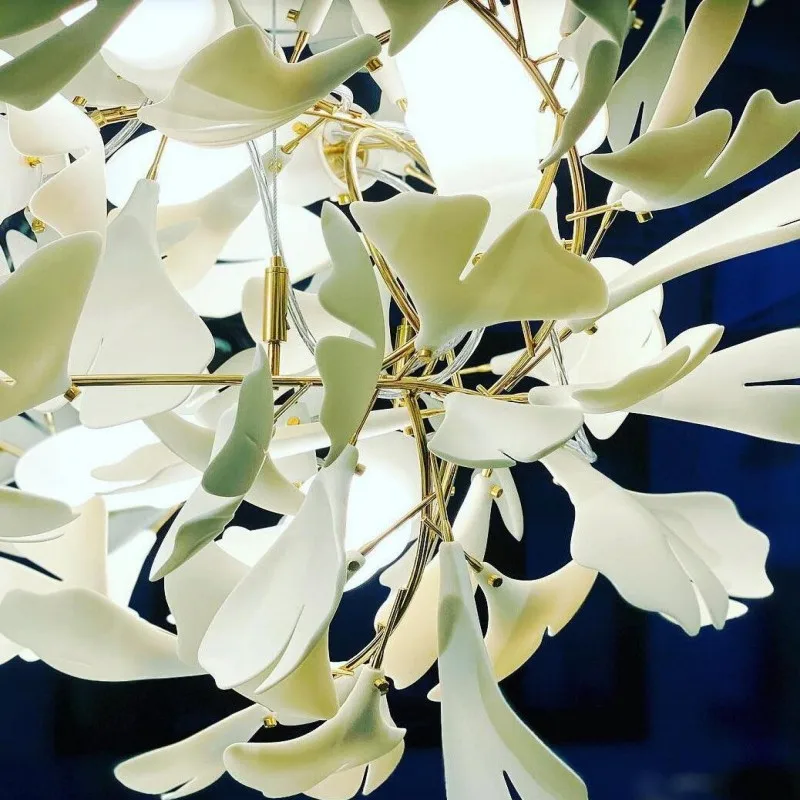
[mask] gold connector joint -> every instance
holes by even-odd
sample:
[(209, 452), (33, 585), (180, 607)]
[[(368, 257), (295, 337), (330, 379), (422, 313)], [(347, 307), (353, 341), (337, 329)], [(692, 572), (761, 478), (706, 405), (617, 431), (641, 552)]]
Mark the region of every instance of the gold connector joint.
[(296, 22), (299, 16), (299, 10), (292, 8), (287, 11), (286, 15), (286, 19), (291, 22)]
[(365, 65), (367, 69), (371, 74), (375, 72), (383, 67), (383, 62), (377, 57), (372, 57)]
[(64, 397), (70, 402), (74, 401), (81, 394), (81, 390), (77, 386), (71, 385), (64, 394)]
[(284, 265), (280, 255), (272, 257), (270, 266), (265, 270), (264, 293), (264, 311), (262, 335), (263, 340), (268, 343), (281, 343), (287, 341), (288, 333), (287, 311), (288, 297), (289, 275), (288, 269)]
[(390, 689), (390, 685), (388, 681), (384, 678), (379, 678), (374, 681), (374, 685), (381, 695), (383, 696), (387, 695)]
[(271, 714), (264, 717), (263, 722), (264, 727), (268, 729), (274, 729), (279, 725), (277, 718)]
[(647, 223), (653, 219), (653, 213), (649, 211), (642, 212), (638, 212), (634, 215), (639, 223)]
[(503, 583), (503, 578), (498, 575), (494, 574), (488, 577), (488, 582), (489, 586), (493, 588), (499, 588)]
[(502, 497), (504, 492), (503, 488), (501, 486), (494, 484), (490, 490), (490, 494), (493, 499), (498, 499)]

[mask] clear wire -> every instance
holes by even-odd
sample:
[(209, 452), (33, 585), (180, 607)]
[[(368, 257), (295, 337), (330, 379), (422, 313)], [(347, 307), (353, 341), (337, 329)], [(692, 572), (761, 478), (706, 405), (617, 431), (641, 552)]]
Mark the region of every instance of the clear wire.
[(143, 124), (137, 117), (126, 122), (123, 126), (105, 145), (105, 158), (107, 159), (112, 156), (133, 137)]

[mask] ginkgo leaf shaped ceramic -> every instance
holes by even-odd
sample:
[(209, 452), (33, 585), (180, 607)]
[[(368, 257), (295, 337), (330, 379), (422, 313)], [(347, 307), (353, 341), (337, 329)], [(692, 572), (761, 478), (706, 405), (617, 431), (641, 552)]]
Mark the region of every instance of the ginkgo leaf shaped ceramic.
[(633, 412), (717, 427), (775, 441), (800, 443), (800, 421), (796, 412), (798, 386), (786, 382), (800, 377), (795, 360), (796, 347), (800, 346), (800, 329), (794, 328), (777, 332), (713, 353), (693, 372), (678, 382), (633, 407)]
[(323, 233), (331, 256), (333, 271), (319, 289), (319, 302), (328, 313), (352, 327), (359, 338), (326, 337), (319, 342), (316, 351), (316, 359), (325, 390), (320, 416), (320, 421), (330, 436), (331, 446), (327, 460), (328, 465), (337, 459), (358, 429), (372, 401), (381, 367), (385, 346), (385, 328), (382, 302), (371, 263), (357, 233), (345, 216), (331, 204), (325, 204), (322, 215)]
[(207, 492), (223, 497), (244, 496), (250, 489), (264, 464), (273, 430), (272, 416), (274, 412), (272, 378), (263, 347), (257, 347), (252, 371), (244, 378), (239, 395), (232, 430), (222, 447), (212, 458), (204, 472), (202, 486)]
[[(403, 617), (394, 630), (387, 643), (383, 667), (398, 689), (402, 689), (418, 681), (435, 663), (437, 654), (436, 617), (434, 611), (439, 590), (440, 563), (437, 556), (426, 568), (420, 585)], [(468, 553), (478, 561), (483, 559), (487, 544), (490, 517), (493, 501), (491, 493), (492, 481), (479, 473), (473, 479), (452, 527), (454, 537)], [(376, 615), (376, 623), (386, 623), (389, 609), (397, 590), (405, 584), (411, 571), (414, 552), (412, 547), (406, 555), (383, 573), (380, 581), (394, 590)]]
[(59, 530), (74, 520), (77, 516), (68, 505), (53, 499), (32, 494), (14, 488), (0, 487), (0, 539), (5, 540), (29, 539), (49, 534), (48, 538), (61, 535)]
[(210, 44), (193, 57), (181, 71), (170, 94), (163, 101), (141, 109), (140, 118), (171, 138), (186, 142), (215, 146), (229, 145), (255, 139), (298, 116), (344, 81), (380, 52), (380, 45), (373, 36), (362, 36), (319, 54), (298, 64), (288, 64), (272, 52), (263, 31), (252, 24), (234, 29)]
[(312, 483), (302, 507), (277, 540), (228, 597), (214, 618), (200, 646), (199, 661), (221, 688), (231, 688), (261, 676), (262, 683), (258, 690), (265, 691), (291, 674), (311, 652), (327, 630), (342, 595), (345, 579), (344, 529), (347, 507), (347, 495), (357, 461), (356, 448), (348, 448), (332, 465), (320, 471)]
[[(124, 208), (108, 227), (105, 252), (88, 295), (70, 355), (70, 369), (76, 373), (201, 373), (214, 355), (213, 337), (205, 324), (175, 289), (164, 271), (154, 233), (159, 186), (153, 181), (141, 180)], [(104, 427), (143, 418), (175, 407), (189, 396), (192, 387), (137, 387), (89, 387), (81, 394), (81, 422), (90, 427)]]
[[(41, 160), (43, 169), (54, 173), (31, 195), (28, 205), (32, 214), (62, 236), (90, 231), (105, 235), (107, 209), (105, 195), (103, 140), (99, 128), (82, 109), (58, 94), (35, 111), (23, 111), (13, 106), (8, 107), (9, 136), (16, 150), (28, 157)], [(75, 202), (75, 196), (81, 196), (81, 202)], [(70, 163), (69, 155), (76, 159)]]
[(202, 790), (214, 783), (225, 773), (223, 754), (227, 747), (249, 740), (263, 724), (265, 709), (261, 706), (255, 705), (244, 709), (179, 742), (131, 758), (117, 765), (114, 770), (115, 777), (127, 788), (141, 793), (161, 795), (164, 800), (176, 800)]
[(104, 42), (142, 0), (104, 0), (81, 19), (40, 43), (0, 68), (0, 99), (18, 108), (31, 110), (39, 107), (59, 91), (86, 66), (97, 53)]
[(538, 407), (479, 396), (453, 393), (444, 400), (445, 416), (444, 421), (429, 442), (430, 451), (446, 460), (460, 465), (480, 468), (509, 467), (519, 461), (532, 462), (562, 445), (574, 435), (583, 422), (583, 415), (575, 409)]
[(572, 401), (586, 414), (604, 414), (627, 410), (685, 377), (700, 365), (709, 356), (721, 339), (724, 329), (720, 326), (711, 324), (690, 329), (680, 334), (651, 361), (608, 383), (566, 385), (534, 388), (529, 393), (530, 403), (568, 404)]
[(0, 382), (0, 421), (63, 394), (70, 386), (67, 364), (70, 346), (101, 252), (101, 237), (95, 233), (83, 233), (61, 239), (39, 250), (27, 260), (24, 269), (15, 272), (0, 285), (0, 317), (6, 330), (13, 331), (13, 337), (5, 336), (0, 341), (0, 371), (9, 376), (13, 383)]
[[(774, 181), (676, 238), (639, 262), (628, 271), (611, 280), (609, 284), (609, 312), (661, 284), (706, 266), (795, 240), (800, 236), (800, 169)], [(571, 324), (574, 331), (583, 330), (591, 326), (591, 321), (582, 320)]]
[(14, 542), (14, 553), (24, 558), (62, 580), (64, 585), (89, 589), (105, 595), (109, 595), (108, 555), (108, 515), (102, 498), (96, 496), (77, 509), (79, 516), (58, 530), (59, 537), (44, 541), (18, 540)]
[(587, 155), (583, 161), (589, 169), (623, 187), (612, 191), (611, 199), (620, 199), (626, 209), (638, 212), (665, 209), (693, 201), (720, 189), (748, 173), (774, 156), (793, 140), (800, 130), (800, 100), (781, 105), (768, 90), (760, 90), (750, 97), (735, 132), (731, 137), (732, 117), (725, 109), (716, 109), (675, 127), (651, 130), (617, 153)]
[(240, 783), (260, 791), (267, 797), (290, 797), (312, 788), (331, 775), (375, 760), (394, 750), (404, 737), (405, 731), (394, 726), (390, 721), (385, 699), (375, 683), (383, 678), (383, 673), (363, 665), (358, 671), (356, 684), (335, 717), (304, 736), (287, 741), (265, 744), (234, 744), (225, 751), (224, 762), (229, 773)]
[(0, 633), (22, 646), (31, 650), (43, 661), (58, 670), (74, 677), (98, 681), (129, 681), (179, 677), (197, 674), (197, 670), (189, 667), (179, 660), (176, 653), (176, 637), (144, 620), (130, 610), (119, 606), (99, 593), (80, 588), (67, 588), (43, 596), (22, 590), (13, 590), (0, 602)]
[(482, 254), (466, 277), (462, 277), (488, 219), (489, 203), (480, 196), (439, 197), (421, 194), (403, 194), (382, 203), (353, 203), (352, 213), (367, 237), (374, 242), (407, 287), (420, 315), (421, 327), (416, 339), (417, 349), (439, 349), (470, 330), (502, 322), (530, 319), (571, 318), (582, 315), (580, 309), (590, 307), (605, 311), (608, 296), (603, 278), (587, 261), (568, 252), (553, 236), (545, 215), (536, 209), (525, 212)]
[[(542, 461), (555, 479), (568, 493), (576, 510), (570, 552), (575, 562), (606, 575), (624, 599), (639, 608), (660, 612), (679, 624), (690, 635), (696, 634), (706, 619), (719, 629), (723, 628), (729, 612), (729, 592), (763, 597), (772, 591), (763, 570), (769, 544), (765, 536), (740, 518), (732, 501), (721, 495), (710, 493), (653, 495), (630, 492), (620, 487), (577, 456), (562, 448)], [(742, 573), (748, 575), (740, 589), (729, 576)]]
[(533, 581), (526, 581), (509, 578), (487, 563), (476, 578), (486, 598), (489, 619), (485, 642), (495, 675), (499, 681), (513, 673), (530, 659), (539, 647), (545, 634), (554, 636), (564, 628), (581, 607), (593, 586), (597, 573), (574, 562), (570, 562), (555, 573)]
[[(4, 219), (24, 208), (40, 185), (42, 180), (42, 165), (32, 165), (12, 144), (9, 133), (9, 125), (7, 117), (1, 117), (0, 122), (0, 167), (5, 177), (0, 194), (0, 214)], [(8, 246), (15, 268), (21, 265), (22, 261), (17, 258), (13, 247)], [(17, 238), (24, 243), (29, 241), (16, 231), (9, 231), (12, 241)], [(5, 264), (2, 271), (5, 272)]]
[(631, 13), (626, 0), (573, 0), (574, 6), (587, 16), (579, 27), (562, 42), (559, 48), (560, 54), (577, 64), (581, 78), (581, 91), (566, 115), (559, 135), (550, 152), (542, 162), (542, 166), (547, 166), (562, 157), (578, 140), (602, 108), (612, 89), (620, 61), (622, 45), (630, 25)]
[(379, 0), (380, 4), (389, 20), (391, 33), (389, 45), (389, 55), (394, 56), (409, 44), (437, 13), (447, 5), (447, 0)]
[[(588, 796), (586, 788), (580, 778), (530, 731), (508, 705), (498, 688), (484, 644), (463, 549), (456, 543), (443, 543), (439, 557), (442, 565), (438, 620), (439, 658), (439, 673), (441, 684), (442, 737), (447, 795), (449, 800), (471, 800), (476, 797), (511, 798), (505, 775), (522, 800), (538, 800), (545, 797), (563, 800), (585, 800)], [(464, 735), (471, 730), (477, 735)]]
[(696, 9), (681, 45), (667, 83), (649, 126), (649, 131), (680, 125), (690, 119), (698, 101), (730, 50), (743, 21), (748, 4), (747, 0), (703, 0)]
[(631, 142), (641, 111), (641, 130), (647, 130), (663, 91), (667, 83), (685, 32), (685, 0), (666, 0), (646, 42), (633, 61), (617, 80), (607, 100), (607, 106), (609, 118), (608, 139), (612, 150), (620, 150)]

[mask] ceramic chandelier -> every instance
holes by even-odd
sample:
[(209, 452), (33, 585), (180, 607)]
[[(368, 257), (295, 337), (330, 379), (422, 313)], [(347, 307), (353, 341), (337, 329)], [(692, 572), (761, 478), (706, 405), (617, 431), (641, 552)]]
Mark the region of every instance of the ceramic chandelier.
[[(691, 635), (746, 613), (745, 603), (773, 591), (764, 569), (769, 542), (719, 493), (641, 494), (607, 478), (593, 448), (612, 436), (625, 437), (627, 414), (661, 417), (779, 442), (800, 442), (800, 329), (789, 329), (727, 347), (721, 325), (702, 324), (666, 342), (660, 319), (664, 284), (685, 274), (800, 238), (800, 170), (773, 181), (631, 265), (605, 251), (604, 236), (620, 216), (656, 226), (660, 211), (693, 202), (736, 181), (782, 151), (800, 131), (800, 101), (781, 103), (765, 88), (750, 97), (735, 126), (728, 110), (694, 111), (750, 13), (747, 0), (702, 0), (688, 20), (685, 0), (667, 0), (653, 17), (626, 0), (315, 0), (104, 0), (0, 3), (0, 153), (6, 258), (0, 267), (0, 658), (38, 660), (79, 680), (125, 682), (210, 675), (219, 690), (241, 695), (241, 710), (182, 741), (122, 761), (114, 774), (129, 789), (173, 799), (202, 790), (225, 774), (272, 799), (299, 795), (336, 800), (377, 792), (403, 758), (405, 732), (392, 718), (396, 697), (437, 665), (445, 782), (449, 800), (511, 797), (507, 779), (523, 800), (586, 798), (586, 784), (513, 711), (499, 686), (572, 620), (601, 576), (632, 606), (662, 615)], [(516, 540), (526, 534), (514, 466), (539, 461), (539, 480), (555, 480), (575, 507), (572, 532), (536, 529), (527, 536), (562, 536), (565, 564), (551, 575), (509, 577), (484, 560), (493, 508)], [(345, 661), (331, 661), (328, 632), (344, 598), (371, 580), (387, 587), (386, 601), (374, 611), (374, 635)], [(129, 606), (134, 585), (147, 576), (169, 605), (170, 618), (145, 619)], [(251, 345), (238, 352), (212, 337), (213, 319), (237, 315)], [(375, 82), (381, 107), (367, 114), (345, 82), (359, 71)], [(499, 336), (517, 336), (517, 350), (477, 359)], [(588, 203), (587, 172), (605, 179), (607, 195)], [(475, 610), (478, 590), (484, 596), (488, 623)], [(388, 200), (363, 200), (379, 184)], [(263, 742), (264, 726), (282, 734)]]

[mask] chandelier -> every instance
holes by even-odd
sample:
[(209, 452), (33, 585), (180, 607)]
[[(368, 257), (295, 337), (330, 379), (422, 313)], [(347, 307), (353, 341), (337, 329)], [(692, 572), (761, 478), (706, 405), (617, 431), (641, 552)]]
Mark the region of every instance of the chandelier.
[[(349, 798), (378, 791), (403, 757), (405, 731), (392, 720), (393, 698), (436, 666), (448, 800), (511, 797), (507, 780), (523, 800), (585, 798), (583, 780), (518, 717), (497, 686), (572, 620), (600, 575), (633, 607), (661, 614), (691, 635), (746, 613), (744, 602), (772, 592), (765, 570), (768, 542), (720, 493), (646, 494), (630, 491), (604, 475), (591, 441), (624, 435), (627, 414), (662, 417), (780, 442), (800, 443), (796, 380), (800, 332), (793, 328), (724, 348), (719, 324), (692, 327), (667, 343), (659, 318), (665, 283), (694, 271), (800, 238), (800, 170), (775, 180), (631, 265), (604, 251), (604, 236), (622, 214), (656, 226), (659, 212), (703, 198), (761, 166), (800, 132), (800, 101), (780, 104), (767, 89), (753, 94), (735, 126), (728, 110), (694, 111), (745, 21), (748, 0), (703, 0), (687, 23), (685, 0), (665, 0), (657, 18), (640, 20), (633, 0), (300, 0), (295, 9), (278, 0), (41, 0), (5, 4), (0, 14), (0, 92), (6, 263), (0, 269), (0, 572), (1, 659), (37, 660), (78, 679), (122, 682), (207, 675), (244, 698), (242, 710), (181, 742), (130, 758), (114, 769), (119, 782), (138, 792), (177, 799), (204, 789), (225, 774), (268, 797)], [(507, 576), (485, 560), (492, 509), (518, 540), (525, 527), (513, 468), (537, 461), (575, 506), (568, 558), (561, 570), (533, 580)], [(330, 661), (329, 628), (345, 595), (376, 579), (388, 589), (369, 640), (346, 661)], [(132, 590), (152, 555), (149, 578), (164, 590), (171, 617), (148, 622), (129, 607)], [(253, 344), (237, 351), (212, 336), (213, 319), (239, 314)], [(380, 109), (367, 114), (344, 82), (361, 70), (380, 87)], [(495, 326), (518, 338), (517, 349), (480, 360)], [(588, 206), (587, 171), (607, 181), (605, 203)], [(255, 530), (235, 524), (246, 507), (263, 522)], [(363, 193), (380, 184), (391, 199), (365, 202)], [(269, 741), (251, 741), (264, 726), (283, 734)], [(480, 589), (489, 619), (483, 626), (475, 606)], [(639, 51), (621, 70), (623, 46)]]

